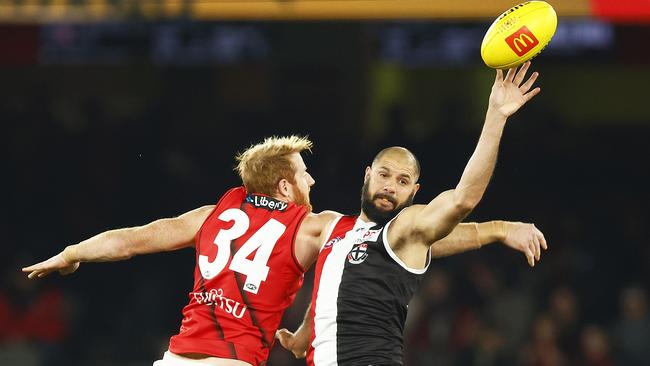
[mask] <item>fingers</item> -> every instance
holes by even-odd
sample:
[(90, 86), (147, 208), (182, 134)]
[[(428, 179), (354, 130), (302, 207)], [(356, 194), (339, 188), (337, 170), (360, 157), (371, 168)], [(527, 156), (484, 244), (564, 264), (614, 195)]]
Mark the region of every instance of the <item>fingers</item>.
[(538, 237), (542, 246), (545, 250), (548, 250), (548, 246), (545, 238), (543, 234), (543, 233), (540, 232), (542, 231), (538, 231)]
[(38, 270), (43, 268), (45, 263), (48, 261), (43, 261), (38, 263), (27, 267), (23, 267), (22, 270), (24, 272), (30, 272)]
[(526, 62), (520, 67), (513, 80), (513, 83), (518, 86), (521, 84), (525, 76), (525, 75), (529, 68), (531, 63), (529, 60), (528, 62)]
[(28, 279), (42, 278), (55, 271), (59, 271), (61, 274), (66, 275), (75, 272), (79, 266), (79, 262), (74, 263), (70, 264), (66, 264), (59, 255), (58, 255), (38, 263), (27, 267), (21, 268), (22, 272), (28, 273)]
[(545, 238), (542, 232), (533, 224), (534, 232), (534, 233), (538, 240), (540, 244), (541, 248), (545, 249), (543, 250), (548, 250), (548, 246)]
[(293, 333), (283, 328), (284, 329), (277, 330), (275, 334), (275, 338), (279, 340), (281, 345), (286, 349), (290, 350), (290, 348), (289, 341), (293, 335)]
[(541, 247), (538, 237), (535, 235), (533, 235), (533, 251), (535, 255), (535, 259), (538, 261), (540, 260), (541, 254)]
[(34, 279), (41, 278), (47, 276), (50, 272), (51, 274), (52, 270), (35, 270), (28, 274), (28, 278), (30, 279)]
[(282, 347), (292, 352), (296, 359), (306, 358), (306, 350), (302, 351), (300, 350), (294, 349), (295, 344), (292, 342), (295, 336), (293, 332), (289, 331), (285, 328), (276, 330), (275, 337), (280, 343)]
[(291, 333), (285, 328), (281, 328), (283, 329), (278, 329), (275, 333), (275, 338), (279, 340), (281, 340), (287, 336), (287, 333)]
[(531, 76), (524, 84), (520, 86), (520, 90), (524, 93), (526, 93), (532, 86), (536, 80), (539, 75), (539, 73), (537, 72), (533, 72)]
[(278, 339), (281, 337), (289, 335), (293, 335), (293, 333), (288, 330), (289, 329), (283, 328), (278, 330), (277, 329), (275, 336), (276, 334), (276, 339)]
[(505, 79), (505, 81), (510, 81), (511, 83), (515, 75), (516, 71), (516, 67), (512, 68), (510, 68), (507, 73)]
[(47, 270), (42, 271), (36, 276), (39, 278), (45, 277), (46, 276), (53, 272), (54, 271), (49, 269)]
[(530, 101), (533, 97), (537, 95), (542, 90), (538, 87), (527, 93), (523, 96), (526, 102)]
[(24, 272), (29, 272), (28, 277), (30, 279), (40, 278), (45, 276), (52, 272), (52, 269), (47, 268), (43, 266), (37, 265), (36, 265), (21, 269)]
[(496, 72), (495, 83), (502, 82), (503, 80), (503, 71), (501, 69), (497, 69)]
[(528, 246), (527, 248), (526, 246), (524, 253), (527, 259), (528, 263), (530, 267), (534, 267), (535, 260), (534, 257), (533, 253), (531, 250), (530, 246)]

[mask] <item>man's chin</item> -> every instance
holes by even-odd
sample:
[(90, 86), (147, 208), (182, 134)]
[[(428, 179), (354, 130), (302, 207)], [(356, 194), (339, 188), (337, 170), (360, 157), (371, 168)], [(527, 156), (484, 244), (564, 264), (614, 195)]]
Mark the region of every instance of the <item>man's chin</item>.
[(384, 214), (388, 214), (395, 210), (394, 209), (395, 205), (391, 203), (387, 205), (374, 203), (374, 209)]
[(392, 207), (388, 208), (380, 206), (375, 204), (374, 209), (375, 213), (381, 216), (385, 219), (389, 219), (393, 217), (396, 213), (394, 208)]
[(388, 212), (393, 211), (396, 206), (393, 202), (389, 201), (384, 201), (381, 199), (379, 199), (374, 202), (373, 203), (376, 209), (384, 212)]

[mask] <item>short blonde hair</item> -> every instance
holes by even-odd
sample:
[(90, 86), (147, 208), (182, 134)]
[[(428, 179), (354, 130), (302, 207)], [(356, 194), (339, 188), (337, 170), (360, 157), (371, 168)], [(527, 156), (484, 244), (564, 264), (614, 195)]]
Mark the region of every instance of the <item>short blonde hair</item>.
[(276, 186), (281, 179), (286, 179), (292, 183), (295, 183), (294, 175), (295, 177), (296, 168), (289, 159), (288, 155), (295, 153), (299, 153), (305, 150), (311, 151), (313, 144), (307, 137), (293, 135), (289, 136), (281, 137), (276, 136), (268, 137), (262, 142), (251, 146), (235, 157), (238, 163), (235, 169), (238, 173), (247, 191), (251, 193), (259, 193), (271, 196), (275, 194)]

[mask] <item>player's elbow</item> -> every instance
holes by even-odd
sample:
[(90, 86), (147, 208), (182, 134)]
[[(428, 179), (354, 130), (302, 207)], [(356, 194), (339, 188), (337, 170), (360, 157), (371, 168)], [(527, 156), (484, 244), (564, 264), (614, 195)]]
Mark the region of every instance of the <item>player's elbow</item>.
[(458, 202), (456, 205), (456, 209), (459, 213), (461, 216), (465, 216), (472, 212), (477, 205), (479, 201), (471, 200), (463, 200), (465, 201)]
[(454, 192), (454, 209), (458, 214), (460, 216), (464, 217), (471, 213), (478, 204), (482, 197), (469, 194), (466, 194), (462, 192)]

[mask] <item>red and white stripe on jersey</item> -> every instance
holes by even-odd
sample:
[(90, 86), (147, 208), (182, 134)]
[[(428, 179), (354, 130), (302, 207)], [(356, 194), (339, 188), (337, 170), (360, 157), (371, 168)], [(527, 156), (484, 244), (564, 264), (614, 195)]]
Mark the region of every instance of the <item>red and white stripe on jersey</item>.
[(336, 335), (337, 329), (337, 302), (342, 275), (348, 254), (357, 240), (362, 237), (368, 230), (377, 224), (371, 222), (367, 223), (354, 216), (342, 216), (332, 223), (331, 233), (320, 252), (315, 269), (314, 286), (312, 294), (311, 318), (313, 322), (311, 339), (307, 357), (307, 365), (337, 365)]

